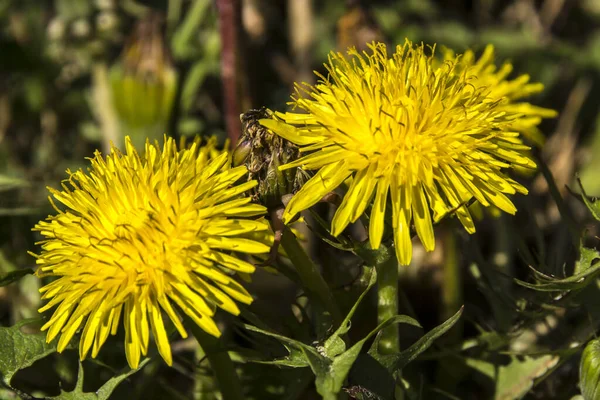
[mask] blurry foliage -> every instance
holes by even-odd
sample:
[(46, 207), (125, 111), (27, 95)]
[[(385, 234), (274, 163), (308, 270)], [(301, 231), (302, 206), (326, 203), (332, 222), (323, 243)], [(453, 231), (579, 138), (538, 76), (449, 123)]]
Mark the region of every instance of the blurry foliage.
[[(364, 293), (363, 303), (372, 302), (363, 271), (352, 256), (355, 240), (345, 234), (334, 240), (318, 223), (310, 229), (336, 248), (316, 252), (341, 305), (354, 322), (316, 339), (304, 296), (291, 290), (287, 279), (259, 271), (252, 285), (258, 299), (251, 309), (243, 311), (245, 326), (226, 320), (231, 328), (224, 332), (249, 399), (318, 399), (317, 393), (362, 398), (389, 398), (390, 371), (401, 368), (405, 398), (515, 399), (570, 398), (578, 394), (579, 357), (586, 342), (597, 334), (600, 324), (600, 255), (598, 248), (600, 177), (600, 105), (595, 94), (600, 86), (600, 2), (593, 0), (418, 0), (365, 2), (371, 23), (389, 43), (403, 43), (405, 39), (451, 47), (458, 52), (470, 47), (480, 51), (488, 43), (495, 44), (499, 59), (511, 59), (516, 70), (546, 84), (546, 90), (531, 102), (560, 111), (559, 120), (543, 122), (548, 144), (534, 153), (549, 164), (538, 175), (525, 178), (531, 195), (517, 199), (519, 212), (516, 217), (483, 218), (474, 237), (455, 232), (452, 221), (437, 228), (457, 236), (458, 261), (462, 270), (464, 312), (444, 322), (441, 292), (445, 251), (417, 259), (403, 274), (402, 321), (424, 326), (401, 330), (403, 351), (395, 360), (386, 360), (369, 350), (375, 321), (356, 300)], [(216, 135), (224, 142), (224, 133), (216, 9), (212, 0), (46, 0), (0, 0), (0, 326), (0, 339), (0, 398), (29, 398), (23, 393), (60, 399), (105, 398), (114, 390), (112, 398), (155, 399), (216, 399), (213, 376), (203, 354), (189, 340), (174, 341), (175, 366), (171, 370), (151, 357), (140, 371), (119, 372), (124, 363), (121, 332), (113, 341), (113, 349), (79, 365), (74, 351), (68, 349), (60, 358), (23, 319), (37, 317), (39, 280), (29, 275), (34, 262), (26, 253), (37, 239), (28, 229), (50, 212), (45, 185), (58, 186), (66, 168), (79, 169), (92, 151), (126, 135), (117, 125), (108, 93), (108, 69), (117, 63), (134, 26), (151, 10), (164, 15), (163, 38), (178, 79), (166, 132), (173, 136)], [(246, 0), (244, 4), (244, 63), (252, 105), (283, 109), (296, 71), (290, 53), (285, 2)], [(348, 10), (343, 0), (314, 1), (312, 67), (323, 73), (322, 63), (346, 25), (338, 23)], [(577, 169), (585, 192), (575, 181)]]

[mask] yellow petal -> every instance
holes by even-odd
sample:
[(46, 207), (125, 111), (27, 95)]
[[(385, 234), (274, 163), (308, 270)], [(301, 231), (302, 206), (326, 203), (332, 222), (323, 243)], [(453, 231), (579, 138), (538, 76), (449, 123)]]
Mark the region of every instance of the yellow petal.
[(131, 299), (125, 303), (124, 319), (125, 331), (125, 343), (124, 343), (126, 358), (130, 367), (135, 370), (139, 366), (140, 356), (140, 346), (138, 333), (136, 329), (136, 317), (137, 319), (136, 310), (134, 303), (135, 299)]
[(435, 246), (435, 241), (431, 217), (430, 210), (427, 203), (423, 189), (416, 185), (412, 190), (413, 202), (412, 206), (413, 214), (413, 219), (416, 231), (424, 246), (427, 251), (433, 251)]
[(357, 204), (362, 200), (361, 193), (367, 185), (369, 180), (367, 174), (367, 170), (363, 169), (357, 173), (348, 191), (345, 195), (341, 204), (334, 215), (331, 225), (331, 233), (334, 237), (339, 235), (346, 227), (351, 222), (350, 217), (355, 211)]
[(280, 121), (273, 119), (262, 119), (258, 121), (260, 124), (276, 133), (278, 135), (289, 141), (298, 145), (307, 145), (326, 139), (322, 136), (318, 135), (303, 135), (299, 134), (296, 128), (290, 125), (284, 123)]
[(165, 329), (160, 309), (156, 300), (151, 300), (148, 310), (150, 317), (150, 324), (157, 346), (159, 353), (168, 365), (172, 367), (172, 355), (167, 333)]
[(381, 243), (384, 230), (385, 211), (387, 200), (388, 190), (390, 183), (388, 178), (380, 178), (377, 184), (375, 199), (370, 217), (369, 232), (369, 236), (370, 244), (372, 249), (378, 249)]
[(286, 224), (299, 212), (308, 208), (320, 201), (324, 196), (336, 188), (346, 179), (351, 175), (351, 171), (346, 169), (343, 161), (324, 167), (304, 185), (300, 191), (293, 196), (286, 208), (283, 219)]

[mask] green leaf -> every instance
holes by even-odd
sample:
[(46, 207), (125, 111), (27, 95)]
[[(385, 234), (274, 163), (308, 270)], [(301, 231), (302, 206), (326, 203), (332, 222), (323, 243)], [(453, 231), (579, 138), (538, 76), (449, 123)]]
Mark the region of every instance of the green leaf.
[(582, 195), (581, 197), (584, 203), (591, 213), (596, 220), (600, 221), (600, 199), (593, 197), (589, 199), (586, 193), (579, 177), (576, 177), (581, 190)]
[(583, 273), (592, 267), (592, 262), (600, 258), (600, 252), (597, 250), (592, 248), (588, 248), (581, 245), (580, 248), (580, 257), (577, 263), (576, 263), (574, 272), (577, 274)]
[(580, 379), (579, 386), (583, 395), (586, 400), (596, 399), (600, 397), (600, 339), (592, 339), (586, 346), (583, 351), (580, 363)]
[(301, 367), (306, 367), (311, 366), (306, 355), (308, 353), (315, 353), (316, 358), (320, 356), (316, 349), (299, 341), (252, 326), (244, 323), (244, 327), (250, 331), (260, 333), (274, 338), (280, 341), (284, 347), (288, 350), (289, 354), (287, 357), (271, 361), (252, 361), (267, 364), (285, 366), (296, 368)]
[(207, 18), (209, 14), (207, 11), (211, 4), (210, 0), (198, 0), (193, 4), (182, 23), (180, 23), (177, 29), (174, 33), (171, 42), (171, 46), (175, 59), (188, 59), (194, 56), (197, 50), (194, 45), (198, 35), (198, 31), (203, 21)]
[(535, 380), (543, 376), (558, 363), (560, 357), (553, 355), (545, 355), (540, 357), (522, 356), (510, 356), (511, 361), (506, 365), (500, 365), (482, 360), (470, 358), (466, 358), (467, 365), (477, 370), (491, 379), (495, 382), (494, 395), (494, 400), (510, 400), (520, 398), (530, 390)]
[(464, 307), (461, 307), (461, 309), (447, 320), (427, 333), (415, 343), (407, 349), (396, 355), (382, 355), (377, 353), (377, 344), (374, 343), (368, 353), (371, 355), (391, 372), (403, 369), (406, 365), (414, 360), (431, 346), (435, 340), (436, 340), (453, 327), (458, 321), (463, 313)]
[(23, 320), (11, 327), (0, 327), (0, 374), (4, 382), (9, 386), (15, 373), (22, 369), (30, 366), (36, 361), (56, 352), (56, 341), (50, 344), (46, 343), (46, 335), (42, 333), (34, 334), (29, 334), (21, 332), (21, 327), (27, 324), (37, 321), (37, 319)]
[(33, 274), (34, 270), (30, 268), (25, 268), (27, 269), (19, 269), (12, 271), (0, 276), (0, 287), (8, 285), (18, 280), (27, 275)]
[(210, 70), (210, 66), (207, 60), (203, 59), (195, 63), (190, 70), (183, 85), (181, 91), (181, 107), (183, 112), (187, 114), (190, 112), (194, 103), (197, 99), (197, 95)]
[(147, 364), (153, 359), (148, 357), (143, 360), (139, 364), (138, 368), (134, 369), (129, 369), (125, 371), (120, 374), (115, 376), (110, 379), (96, 392), (99, 400), (107, 400), (118, 385), (130, 376), (138, 372)]
[(80, 361), (79, 366), (78, 375), (76, 385), (73, 391), (67, 392), (61, 390), (61, 394), (57, 396), (48, 398), (55, 400), (108, 400), (112, 393), (121, 382), (144, 367), (152, 358), (144, 358), (136, 369), (128, 369), (127, 371), (115, 376), (107, 381), (97, 392), (83, 392), (84, 369)]
[(539, 283), (530, 283), (515, 279), (515, 282), (522, 286), (526, 287), (533, 290), (545, 292), (557, 292), (581, 289), (585, 287), (595, 279), (600, 272), (600, 262), (595, 263), (582, 271), (564, 279), (558, 279), (544, 274), (533, 269), (535, 276)]
[(290, 354), (287, 358), (261, 363), (266, 363), (283, 366), (298, 367), (309, 366), (316, 377), (315, 385), (318, 393), (326, 400), (332, 400), (336, 399), (350, 371), (366, 342), (380, 331), (390, 325), (398, 323), (402, 323), (420, 327), (419, 323), (411, 317), (404, 315), (396, 315), (381, 323), (365, 337), (346, 350), (346, 344), (341, 337), (350, 330), (350, 321), (361, 301), (369, 290), (376, 282), (376, 272), (372, 269), (368, 287), (359, 297), (339, 328), (325, 342), (323, 346), (312, 347), (296, 340), (249, 325), (244, 325), (248, 330), (264, 334), (277, 339), (288, 349)]
[(334, 357), (340, 354), (346, 350), (346, 346), (345, 343), (341, 337), (349, 331), (351, 326), (351, 319), (365, 296), (368, 292), (375, 284), (377, 282), (375, 268), (370, 268), (369, 282), (367, 288), (363, 291), (339, 327), (324, 343), (324, 348), (326, 356), (330, 357)]
[(329, 398), (334, 399), (340, 391), (347, 376), (352, 366), (356, 360), (365, 343), (373, 336), (390, 325), (398, 323), (407, 324), (420, 327), (419, 323), (411, 317), (404, 315), (396, 315), (381, 323), (366, 336), (351, 347), (346, 351), (334, 358), (332, 363), (327, 368), (320, 371), (313, 370), (317, 376), (316, 382), (317, 392), (325, 398)]
[[(39, 321), (39, 319), (30, 319), (21, 321), (13, 326), (8, 328), (0, 327), (0, 374), (4, 383), (9, 386), (14, 375), (20, 370), (29, 367), (36, 361), (56, 352), (56, 341), (50, 344), (46, 343), (46, 335), (42, 333), (32, 334), (23, 333), (21, 329), (24, 325)], [(151, 360), (147, 358), (142, 361), (137, 369), (130, 369), (110, 379), (95, 393), (82, 393), (83, 369), (80, 365), (76, 387), (72, 392), (64, 392), (51, 399), (62, 400), (107, 400), (116, 387), (125, 379), (139, 370)], [(76, 341), (72, 341), (67, 348), (76, 348)]]
[(98, 396), (94, 393), (89, 392), (84, 394), (83, 389), (84, 370), (80, 361), (79, 363), (78, 374), (76, 384), (74, 389), (70, 392), (66, 392), (61, 389), (61, 393), (57, 396), (49, 398), (51, 399), (58, 400), (98, 400)]
[(358, 244), (354, 249), (354, 253), (365, 261), (369, 265), (380, 265), (384, 263), (392, 257), (392, 252), (386, 246), (382, 245), (376, 250), (370, 248), (370, 244), (367, 240), (366, 242)]

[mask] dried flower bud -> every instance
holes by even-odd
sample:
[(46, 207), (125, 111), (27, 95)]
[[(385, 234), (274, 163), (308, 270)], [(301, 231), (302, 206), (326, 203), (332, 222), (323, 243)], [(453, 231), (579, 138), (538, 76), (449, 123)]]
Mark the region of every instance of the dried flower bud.
[(280, 166), (298, 158), (299, 154), (298, 148), (290, 142), (274, 134), (259, 123), (260, 119), (273, 117), (272, 112), (265, 108), (257, 110), (251, 110), (240, 116), (243, 129), (238, 144), (233, 153), (233, 164), (237, 166), (244, 164), (248, 167), (249, 175), (248, 179), (256, 179), (259, 183), (252, 194), (255, 200), (271, 209), (282, 206), (282, 196), (295, 193), (302, 185), (305, 180), (305, 173), (297, 168), (292, 168), (281, 171)]
[(120, 61), (113, 66), (111, 72), (111, 82), (114, 105), (123, 126), (123, 131), (130, 135), (136, 148), (142, 148), (147, 138), (152, 141), (162, 137), (170, 116), (176, 89), (177, 74), (169, 55), (161, 31), (162, 20), (160, 15), (152, 14), (147, 18), (140, 21), (124, 50)]
[(582, 355), (580, 365), (580, 389), (584, 399), (587, 400), (595, 400), (600, 398), (600, 339), (594, 339), (587, 344)]

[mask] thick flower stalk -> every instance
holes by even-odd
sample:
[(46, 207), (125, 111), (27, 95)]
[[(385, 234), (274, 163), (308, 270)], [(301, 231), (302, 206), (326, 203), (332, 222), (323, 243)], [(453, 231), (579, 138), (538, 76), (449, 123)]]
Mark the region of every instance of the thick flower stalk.
[[(391, 202), (391, 217), (396, 254), (400, 264), (409, 265), (412, 256), (411, 231), (416, 232), (427, 251), (432, 251), (435, 245), (433, 223), (454, 211), (468, 232), (475, 232), (475, 227), (466, 205), (473, 197), (484, 206), (493, 205), (513, 215), (517, 210), (507, 195), (527, 193), (527, 189), (505, 174), (504, 170), (517, 167), (535, 168), (535, 163), (524, 153), (529, 149), (519, 138), (524, 125), (535, 125), (540, 114), (533, 106), (512, 104), (512, 100), (530, 93), (539, 86), (509, 84), (510, 88), (501, 89), (499, 85), (505, 85), (506, 67), (493, 80), (491, 68), (461, 58), (447, 56), (443, 63), (434, 58), (434, 50), (407, 42), (389, 58), (385, 44), (377, 43), (370, 46), (372, 54), (362, 53), (350, 48), (347, 55), (331, 53), (327, 67), (329, 75), (313, 86), (298, 87), (293, 104), (306, 113), (277, 113), (274, 119), (261, 120), (262, 124), (298, 146), (305, 155), (282, 168), (300, 168), (318, 171), (289, 202), (283, 218), (288, 222), (299, 212), (312, 206), (344, 182), (349, 182), (348, 190), (332, 221), (332, 235), (339, 235), (348, 224), (357, 220), (371, 204), (369, 235), (371, 248), (378, 249), (383, 238), (387, 203)], [(485, 76), (485, 84), (477, 84), (480, 76)], [(300, 96), (301, 89), (309, 96)]]
[(256, 185), (254, 181), (233, 185), (247, 173), (246, 167), (229, 168), (228, 153), (218, 154), (212, 144), (201, 146), (197, 140), (189, 148), (178, 150), (173, 139), (165, 139), (164, 147), (146, 142), (144, 154), (139, 154), (127, 137), (125, 154), (114, 148), (105, 158), (97, 151), (87, 172), (71, 172), (61, 191), (49, 188), (52, 197), (65, 206), (63, 211), (50, 199), (58, 213), (38, 223), (34, 229), (44, 236), (41, 254), (37, 255), (38, 277), (51, 276), (57, 278), (40, 290), (49, 302), (38, 311), (43, 312), (56, 307), (52, 316), (41, 330), (47, 330), (48, 343), (59, 336), (58, 351), (63, 351), (77, 331), (82, 329), (79, 347), (80, 358), (84, 359), (89, 352), (95, 357), (110, 334), (116, 334), (122, 316), (125, 332), (125, 353), (130, 367), (137, 368), (141, 356), (147, 353), (151, 333), (163, 358), (171, 366), (172, 358), (163, 315), (170, 319), (182, 338), (187, 336), (178, 313), (184, 313), (208, 334), (218, 337), (220, 332), (213, 319), (216, 306), (236, 316), (240, 311), (235, 301), (250, 304), (253, 298), (234, 278), (235, 273), (250, 274), (256, 267), (237, 257), (236, 253), (261, 254), (269, 252), (269, 246), (248, 238), (248, 233), (265, 231), (270, 227), (263, 221), (248, 218), (266, 213), (264, 207), (250, 203), (250, 198), (239, 196)]

